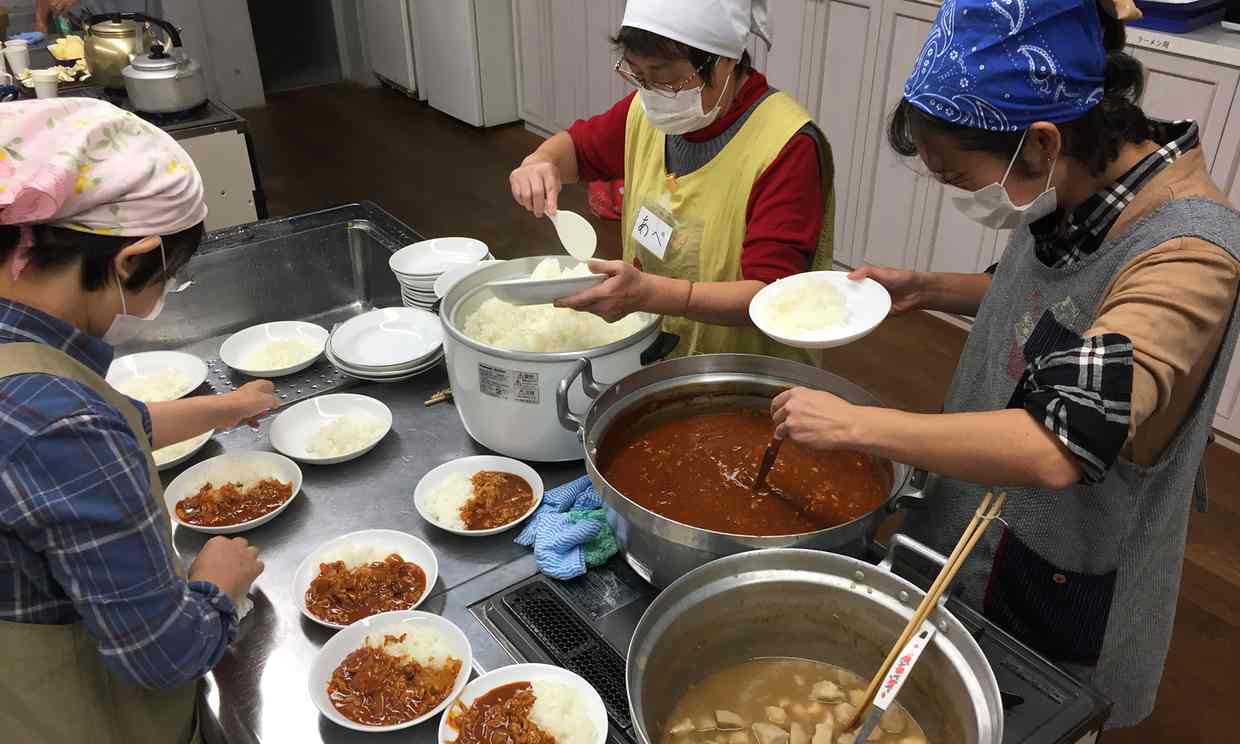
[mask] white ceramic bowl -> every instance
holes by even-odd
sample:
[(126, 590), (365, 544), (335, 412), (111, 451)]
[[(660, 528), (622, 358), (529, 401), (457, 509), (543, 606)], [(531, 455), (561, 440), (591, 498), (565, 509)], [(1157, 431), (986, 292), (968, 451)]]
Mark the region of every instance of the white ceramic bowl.
[(434, 278), (450, 269), (463, 264), (472, 264), (482, 260), (490, 253), (486, 244), (473, 238), (457, 237), (448, 237), (427, 240), (412, 244), (401, 249), (392, 255), (389, 260), (389, 267), (396, 274), (413, 279), (430, 277), (433, 283)]
[[(401, 611), (375, 615), (353, 624), (342, 630), (324, 644), (312, 663), (308, 680), (308, 690), (312, 700), (327, 719), (343, 727), (364, 732), (383, 732), (400, 730), (417, 725), (436, 716), (465, 689), (472, 670), (472, 649), (466, 636), (456, 625), (439, 616), (419, 611)], [(373, 632), (386, 632), (394, 626), (399, 626), (399, 632), (427, 630), (438, 631), (451, 649), (450, 654), (463, 662), (454, 687), (443, 703), (425, 715), (405, 723), (388, 726), (367, 726), (350, 720), (339, 713), (331, 703), (326, 690), (334, 671), (348, 655), (362, 647), (365, 636)]]
[[(292, 374), (310, 367), (321, 357), (329, 335), (325, 329), (315, 324), (299, 321), (279, 321), (254, 326), (233, 334), (221, 345), (220, 359), (231, 368), (252, 377), (277, 377)], [(281, 368), (265, 369), (248, 367), (247, 360), (251, 355), (260, 352), (269, 343), (289, 340), (301, 340), (310, 344), (317, 350), (314, 355), (298, 363)]]
[(364, 371), (387, 372), (414, 367), (438, 354), (443, 347), (443, 330), (439, 318), (431, 313), (416, 309), (399, 307), (379, 309), (351, 318), (333, 331), (329, 343), (331, 355), (348, 367)]
[(597, 286), (607, 280), (607, 275), (594, 274), (589, 276), (539, 280), (523, 278), (491, 282), (485, 286), (500, 300), (515, 305), (535, 305), (550, 304), (558, 300), (572, 296)]
[[(498, 534), (511, 529), (525, 520), (541, 505), (544, 493), (544, 483), (536, 471), (528, 465), (517, 460), (505, 457), (483, 455), (457, 459), (436, 467), (424, 476), (416, 486), (414, 495), (415, 507), (421, 517), (430, 524), (454, 534), (472, 537), (482, 537)], [(460, 473), (470, 477), (479, 472), (488, 470), (510, 473), (521, 477), (531, 486), (533, 493), (533, 503), (529, 510), (508, 524), (488, 530), (461, 530), (440, 524), (432, 519), (424, 506), (431, 493), (450, 475)]]
[[(175, 478), (165, 491), (165, 501), (169, 512), (176, 523), (185, 528), (208, 534), (235, 534), (255, 528), (272, 520), (288, 507), (299, 495), (303, 480), (300, 468), (291, 460), (279, 454), (259, 451), (239, 451), (227, 453), (208, 459), (189, 468)], [(176, 513), (176, 504), (180, 501), (194, 495), (208, 482), (216, 485), (239, 480), (248, 483), (263, 477), (273, 477), (283, 482), (292, 484), (293, 495), (281, 505), (262, 517), (234, 525), (218, 527), (208, 527), (189, 524), (181, 520)]]
[[(172, 459), (162, 462), (156, 456), (155, 460), (158, 470), (162, 471), (172, 469), (189, 460), (202, 450), (211, 439), (216, 431), (211, 430), (199, 436), (187, 441), (193, 442), (193, 446), (183, 454)], [(157, 455), (160, 450), (156, 450), (153, 454)]]
[[(576, 674), (563, 668), (542, 664), (518, 664), (499, 668), (480, 677), (467, 685), (453, 704), (467, 709), (478, 698), (496, 689), (510, 684), (545, 680), (557, 682), (573, 689), (594, 729), (592, 744), (605, 744), (608, 734), (608, 720), (605, 706), (598, 692), (585, 680)], [(440, 723), (438, 737), (439, 744), (454, 744), (460, 733), (448, 724), (448, 716), (446, 712)]]
[(114, 360), (106, 373), (106, 381), (114, 387), (122, 386), (136, 378), (154, 375), (169, 369), (178, 371), (186, 379), (186, 387), (175, 399), (184, 397), (202, 385), (207, 377), (207, 367), (204, 361), (195, 356), (183, 352), (163, 351), (151, 351), (125, 356)]
[(302, 561), (295, 573), (292, 586), (293, 598), (307, 618), (326, 627), (340, 629), (347, 626), (322, 620), (310, 612), (305, 605), (305, 595), (314, 579), (318, 576), (320, 565), (328, 554), (342, 547), (352, 544), (375, 546), (389, 552), (399, 553), (404, 560), (420, 567), (426, 575), (426, 589), (416, 603), (407, 610), (413, 610), (422, 604), (433, 589), (438, 578), (438, 560), (429, 545), (415, 536), (395, 530), (375, 529), (355, 532), (335, 538), (320, 545)]
[[(848, 279), (847, 272), (824, 271), (798, 274), (777, 281), (761, 289), (750, 302), (749, 314), (756, 326), (772, 339), (793, 347), (804, 348), (831, 348), (847, 344), (869, 335), (886, 319), (890, 312), (892, 303), (890, 295), (885, 288), (871, 279), (856, 281)], [(770, 305), (783, 292), (808, 285), (830, 285), (840, 292), (846, 303), (848, 317), (837, 325), (793, 336), (782, 333), (774, 325)]]
[[(273, 447), (282, 454), (304, 463), (320, 465), (328, 465), (346, 462), (358, 458), (373, 449), (391, 430), (393, 419), (391, 411), (385, 404), (371, 397), (348, 393), (327, 395), (303, 401), (281, 412), (272, 423), (269, 436)], [(309, 451), (310, 444), (319, 431), (333, 421), (347, 415), (352, 415), (372, 419), (382, 426), (381, 431), (368, 441), (349, 452), (341, 455), (326, 456), (314, 454)]]

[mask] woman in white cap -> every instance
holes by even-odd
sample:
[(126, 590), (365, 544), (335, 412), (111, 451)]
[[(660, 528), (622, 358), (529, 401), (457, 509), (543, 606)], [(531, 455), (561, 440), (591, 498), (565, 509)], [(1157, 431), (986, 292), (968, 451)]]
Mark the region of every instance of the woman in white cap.
[(176, 742), (199, 741), (195, 713), (201, 678), (220, 661), (238, 630), (238, 608), (263, 565), (245, 539), (217, 537), (206, 543), (186, 572), (179, 564), (151, 450), (258, 415), (276, 404), (270, 382), (254, 382), (231, 394), (147, 405), (125, 398), (103, 380), (117, 345), (156, 318), (177, 275), (199, 246), (206, 212), (202, 181), (187, 153), (167, 134), (111, 104), (82, 97), (5, 104), (0, 110), (0, 126), (6, 137), (0, 156), (0, 655), (0, 738), (22, 744)]
[(761, 287), (784, 276), (831, 265), (833, 226), (833, 167), (829, 144), (808, 113), (750, 66), (747, 45), (751, 32), (770, 44), (765, 0), (629, 0), (615, 44), (620, 54), (614, 70), (638, 89), (604, 113), (580, 122), (548, 139), (510, 175), (513, 197), (538, 217), (555, 213), (562, 183), (625, 178), (622, 230), (623, 261), (592, 261), (591, 270), (609, 275), (607, 282), (558, 304), (614, 320), (636, 310), (665, 315), (665, 329), (682, 337), (678, 353), (745, 352), (808, 360), (808, 354), (771, 342), (749, 324), (748, 302)]

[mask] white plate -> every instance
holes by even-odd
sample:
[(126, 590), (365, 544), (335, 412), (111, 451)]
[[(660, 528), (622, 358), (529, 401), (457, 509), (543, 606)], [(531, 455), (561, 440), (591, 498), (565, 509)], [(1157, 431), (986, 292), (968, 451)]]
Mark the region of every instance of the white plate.
[(322, 620), (309, 611), (305, 604), (306, 593), (314, 579), (318, 577), (320, 565), (329, 552), (350, 544), (375, 546), (389, 553), (398, 553), (404, 560), (420, 567), (426, 575), (426, 589), (416, 603), (407, 610), (413, 610), (422, 604), (433, 589), (438, 577), (438, 561), (432, 549), (422, 540), (412, 535), (395, 530), (374, 529), (355, 532), (332, 539), (319, 546), (304, 559), (295, 572), (292, 587), (294, 601), (300, 606), (303, 614), (312, 621), (330, 628), (340, 629), (347, 626)]
[(450, 237), (422, 241), (402, 248), (390, 257), (389, 266), (393, 272), (407, 277), (418, 278), (439, 275), (450, 269), (463, 264), (471, 264), (482, 260), (490, 253), (486, 244), (476, 239), (461, 237)]
[[(185, 528), (208, 534), (235, 534), (255, 528), (272, 520), (288, 507), (299, 495), (303, 480), (300, 468), (291, 460), (279, 454), (259, 451), (230, 452), (208, 459), (189, 468), (174, 479), (165, 491), (165, 503), (174, 521)], [(292, 484), (293, 492), (291, 497), (272, 512), (253, 520), (234, 525), (219, 527), (208, 527), (189, 524), (180, 520), (176, 513), (176, 503), (196, 494), (204, 484), (209, 482), (216, 485), (239, 480), (248, 483), (263, 477), (273, 477), (283, 482)]]
[[(197, 437), (187, 441), (192, 441), (194, 444), (185, 454), (168, 461), (162, 463), (156, 458), (156, 466), (159, 471), (164, 471), (174, 468), (190, 459), (200, 452), (212, 438), (215, 432), (213, 429)], [(158, 454), (159, 450), (155, 450), (154, 454)]]
[[(334, 723), (350, 729), (366, 732), (383, 732), (400, 730), (417, 725), (436, 716), (464, 690), (472, 671), (472, 650), (467, 637), (456, 625), (439, 616), (419, 611), (400, 611), (375, 615), (357, 622), (342, 630), (324, 644), (312, 663), (308, 679), (308, 690), (311, 698), (324, 716)], [(331, 703), (326, 690), (334, 671), (347, 656), (362, 647), (365, 636), (373, 632), (389, 632), (393, 626), (399, 626), (399, 632), (413, 632), (426, 629), (438, 631), (449, 647), (451, 656), (462, 661), (461, 669), (453, 689), (443, 703), (425, 715), (405, 723), (388, 726), (368, 726), (351, 721), (339, 713)]]
[[(238, 332), (229, 337), (220, 347), (220, 359), (232, 369), (252, 377), (277, 377), (292, 374), (310, 367), (321, 357), (329, 334), (324, 328), (315, 324), (301, 321), (280, 321), (256, 325)], [(250, 355), (260, 352), (270, 343), (289, 340), (299, 340), (307, 342), (318, 351), (309, 358), (290, 366), (272, 369), (249, 368), (245, 362)]]
[[(371, 450), (390, 432), (393, 419), (391, 411), (385, 404), (371, 397), (348, 393), (327, 395), (303, 401), (280, 413), (272, 423), (269, 435), (272, 446), (282, 454), (304, 463), (320, 465), (338, 464), (358, 458)], [(324, 456), (311, 453), (308, 448), (311, 442), (321, 429), (333, 421), (347, 415), (354, 415), (371, 419), (381, 425), (381, 431), (369, 441), (352, 451), (342, 455)]]
[(458, 282), (478, 270), (495, 262), (489, 261), (483, 261), (472, 265), (462, 266), (451, 269), (440, 276), (434, 283), (433, 290), (437, 298), (444, 298)]
[(207, 377), (207, 367), (204, 361), (195, 356), (183, 352), (163, 351), (151, 351), (125, 356), (114, 360), (106, 373), (106, 381), (114, 387), (125, 384), (135, 378), (151, 376), (169, 369), (177, 370), (186, 380), (186, 387), (175, 399), (184, 397), (202, 385)]
[[(530, 466), (510, 458), (484, 455), (457, 459), (436, 467), (424, 476), (416, 486), (414, 495), (415, 507), (421, 517), (431, 525), (458, 535), (473, 537), (491, 536), (511, 529), (525, 520), (541, 505), (544, 492), (544, 483), (536, 471)], [(529, 510), (508, 524), (487, 530), (461, 530), (443, 525), (431, 519), (424, 507), (425, 501), (447, 476), (460, 473), (470, 477), (479, 472), (488, 470), (514, 474), (524, 479), (531, 486), (533, 493), (533, 503)]]
[(415, 366), (438, 352), (442, 347), (443, 337), (442, 326), (438, 317), (429, 312), (403, 307), (375, 310), (353, 318), (343, 324), (333, 332), (330, 340), (331, 354), (346, 365), (355, 369), (384, 371), (394, 368)]
[(408, 365), (394, 368), (370, 369), (354, 367), (343, 362), (332, 354), (329, 346), (326, 355), (327, 360), (339, 371), (351, 376), (379, 380), (402, 378), (425, 371), (436, 365), (445, 356), (442, 348), (428, 359), (420, 361), (415, 365)]
[[(568, 686), (577, 693), (578, 701), (594, 728), (594, 735), (591, 744), (605, 744), (608, 734), (608, 722), (606, 709), (600, 695), (588, 682), (576, 674), (563, 668), (542, 664), (517, 664), (496, 669), (469, 683), (456, 699), (454, 705), (459, 702), (463, 708), (467, 708), (478, 698), (500, 687), (520, 682), (553, 681)], [(459, 732), (447, 724), (448, 716), (446, 712), (440, 722), (438, 740), (441, 744), (452, 744), (458, 738)]]
[(587, 290), (604, 282), (608, 277), (603, 274), (594, 274), (589, 276), (539, 280), (525, 278), (492, 282), (486, 285), (499, 300), (515, 305), (536, 305), (549, 304)]
[[(846, 272), (823, 271), (799, 274), (776, 281), (760, 290), (750, 302), (749, 313), (752, 320), (761, 331), (776, 341), (798, 348), (832, 348), (850, 343), (868, 335), (880, 325), (891, 312), (891, 296), (881, 285), (869, 278), (859, 281), (849, 280)], [(769, 305), (784, 291), (815, 283), (824, 283), (835, 287), (844, 297), (849, 316), (837, 325), (795, 336), (784, 336), (772, 326)]]

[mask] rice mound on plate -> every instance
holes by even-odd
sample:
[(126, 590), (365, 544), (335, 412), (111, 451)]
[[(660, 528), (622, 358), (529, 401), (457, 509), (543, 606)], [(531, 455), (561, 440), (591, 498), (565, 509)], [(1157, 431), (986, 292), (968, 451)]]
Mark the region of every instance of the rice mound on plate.
[(545, 732), (553, 736), (558, 744), (592, 744), (596, 735), (593, 723), (588, 716), (582, 697), (574, 687), (555, 681), (534, 679), (531, 683), (535, 697), (535, 701), (528, 718)]
[(474, 493), (471, 476), (458, 472), (446, 476), (443, 481), (430, 491), (424, 501), (423, 508), (429, 518), (441, 526), (463, 531), (468, 528), (461, 516), (460, 510), (472, 497)]
[(188, 378), (179, 370), (172, 368), (167, 368), (148, 375), (137, 375), (113, 384), (115, 389), (128, 397), (147, 403), (172, 401), (190, 391), (191, 384)]
[(372, 443), (383, 429), (383, 425), (371, 416), (361, 415), (346, 415), (337, 418), (320, 428), (308, 443), (307, 450), (310, 454), (323, 457), (331, 457), (340, 456), (354, 452)]
[[(363, 638), (363, 645), (380, 648), (386, 653), (397, 658), (411, 659), (425, 667), (440, 668), (446, 664), (448, 658), (453, 656), (452, 647), (444, 637), (434, 629), (408, 624), (395, 623), (372, 631)], [(390, 635), (395, 637), (406, 636), (402, 642), (385, 645), (385, 638)]]
[[(351, 569), (377, 562), (382, 562), (390, 555), (400, 551), (390, 546), (383, 546), (371, 543), (351, 543), (324, 550), (316, 559), (317, 563), (333, 563), (339, 561), (343, 562), (347, 568)], [(401, 558), (408, 559), (407, 555)]]
[[(549, 305), (515, 306), (493, 297), (483, 302), (465, 321), (464, 333), (473, 340), (494, 347), (516, 351), (548, 353), (584, 350), (606, 345), (626, 338), (641, 330), (647, 321), (645, 314), (635, 313), (610, 324), (595, 315)], [(539, 280), (588, 276), (592, 273), (582, 264), (570, 269), (561, 269), (556, 259), (543, 259), (532, 274), (530, 279)]]
[(768, 304), (766, 312), (771, 326), (781, 335), (796, 336), (828, 329), (846, 321), (849, 315), (845, 298), (835, 286), (825, 282), (803, 282), (797, 285), (777, 293)]
[(271, 370), (282, 369), (300, 364), (316, 356), (320, 350), (313, 344), (303, 339), (286, 339), (270, 342), (257, 351), (246, 356), (242, 363), (247, 369), (258, 370)]

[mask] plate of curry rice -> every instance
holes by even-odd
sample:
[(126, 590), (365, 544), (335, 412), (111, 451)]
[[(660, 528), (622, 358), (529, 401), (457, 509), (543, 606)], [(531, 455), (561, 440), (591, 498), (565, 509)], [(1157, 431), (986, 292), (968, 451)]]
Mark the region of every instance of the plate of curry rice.
[(436, 527), (458, 535), (476, 537), (495, 535), (515, 527), (531, 515), (543, 501), (544, 483), (533, 467), (514, 459), (496, 456), (473, 456), (450, 461), (428, 472), (416, 486), (414, 497), (415, 507), (422, 518)]
[(203, 461), (189, 468), (175, 478), (165, 491), (165, 503), (175, 522), (182, 527), (208, 534), (234, 534), (253, 529), (272, 520), (289, 506), (301, 490), (303, 477), (300, 468), (290, 459), (274, 453), (259, 451), (241, 451), (226, 453)]
[(605, 706), (598, 692), (585, 680), (569, 670), (545, 664), (517, 664), (495, 669), (471, 682), (459, 695), (441, 718), (438, 738), (439, 744), (488, 744), (494, 741), (520, 741), (535, 744), (605, 744), (608, 736), (608, 720)]

